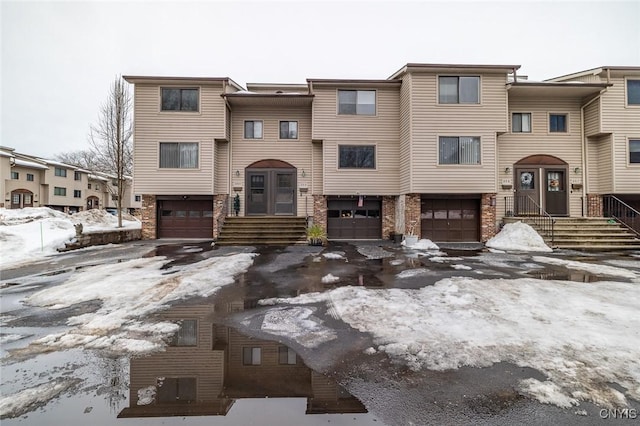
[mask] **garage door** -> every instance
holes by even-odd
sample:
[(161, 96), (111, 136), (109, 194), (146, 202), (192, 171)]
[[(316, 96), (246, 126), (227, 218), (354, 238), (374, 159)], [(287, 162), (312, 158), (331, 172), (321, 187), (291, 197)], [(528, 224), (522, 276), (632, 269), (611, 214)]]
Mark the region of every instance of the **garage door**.
[(327, 234), (329, 239), (380, 239), (382, 235), (381, 208), (381, 200), (363, 200), (360, 203), (357, 197), (348, 199), (328, 200), (327, 223)]
[(158, 202), (158, 234), (159, 238), (212, 238), (213, 234), (213, 204), (212, 200), (163, 200)]
[(421, 229), (423, 238), (427, 238), (435, 242), (472, 242), (479, 241), (479, 210), (480, 200), (476, 199), (423, 199), (421, 202)]

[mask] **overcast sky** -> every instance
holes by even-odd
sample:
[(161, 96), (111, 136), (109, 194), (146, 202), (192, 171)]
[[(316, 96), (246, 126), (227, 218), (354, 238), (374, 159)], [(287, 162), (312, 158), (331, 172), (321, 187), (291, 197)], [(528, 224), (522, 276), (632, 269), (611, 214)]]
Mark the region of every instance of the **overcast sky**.
[(88, 125), (96, 121), (99, 107), (106, 97), (111, 82), (116, 75), (148, 75), (230, 77), (242, 85), (254, 82), (304, 83), (306, 78), (386, 78), (406, 63), (522, 64), (520, 72), (534, 79), (543, 79), (604, 65), (640, 65), (640, 1), (564, 2), (433, 2), (367, 1), (333, 2), (209, 1), (201, 2), (117, 1), (95, 2), (16, 2), (1, 0), (1, 50), (1, 144), (22, 152), (50, 158), (57, 153), (87, 148)]

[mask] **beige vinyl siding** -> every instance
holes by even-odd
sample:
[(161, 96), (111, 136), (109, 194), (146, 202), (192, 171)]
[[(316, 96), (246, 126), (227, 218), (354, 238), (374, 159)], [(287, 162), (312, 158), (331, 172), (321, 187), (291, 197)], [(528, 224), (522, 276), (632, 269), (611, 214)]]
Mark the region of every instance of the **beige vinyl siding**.
[(612, 192), (613, 183), (612, 168), (613, 151), (611, 141), (611, 135), (606, 135), (601, 137), (588, 139), (588, 147), (587, 170), (588, 180), (587, 193), (598, 193), (602, 194)]
[(399, 179), (400, 193), (408, 193), (410, 189), (412, 171), (411, 154), (412, 130), (412, 75), (408, 74), (403, 77), (400, 92), (400, 166)]
[[(244, 216), (244, 199), (246, 189), (244, 179), (246, 167), (259, 160), (275, 159), (287, 162), (297, 169), (297, 181), (298, 187), (304, 184), (311, 188), (312, 175), (311, 108), (301, 107), (269, 107), (263, 106), (243, 107), (235, 106), (232, 115), (232, 163), (231, 170), (233, 186), (242, 186), (244, 191), (239, 194), (242, 201), (240, 214)], [(244, 120), (259, 120), (263, 122), (263, 139), (244, 139)], [(279, 139), (279, 121), (298, 121), (298, 139)], [(312, 200), (307, 202), (307, 211), (305, 211), (305, 198), (309, 193), (301, 195), (300, 191), (296, 189), (297, 203), (297, 215), (302, 216), (312, 213), (313, 205)], [(240, 177), (236, 177), (236, 170), (240, 172)], [(302, 178), (302, 170), (306, 172)]]
[[(640, 138), (640, 106), (626, 106), (626, 82), (624, 77), (611, 78), (612, 86), (602, 95), (602, 120), (603, 132), (613, 133), (613, 171), (614, 179), (612, 191), (616, 193), (638, 193), (640, 185), (640, 165), (629, 165), (628, 152), (628, 138)], [(634, 79), (640, 79), (637, 75)]]
[[(353, 194), (370, 195), (396, 195), (399, 190), (399, 125), (400, 121), (399, 106), (399, 87), (358, 87), (353, 90), (376, 90), (376, 115), (337, 115), (337, 87), (315, 87), (314, 92), (314, 139), (323, 139), (323, 193), (333, 195), (349, 195)], [(338, 145), (375, 145), (375, 169), (338, 169)], [(340, 88), (350, 90), (349, 86)]]
[[(196, 195), (212, 194), (214, 190), (214, 139), (225, 139), (225, 104), (220, 95), (222, 91), (222, 84), (200, 85), (200, 112), (160, 112), (160, 85), (137, 83), (135, 87), (134, 177), (134, 193), (139, 194), (149, 194), (166, 195), (186, 193)], [(199, 142), (198, 169), (160, 169), (159, 164), (159, 142)], [(193, 87), (193, 84), (186, 83), (183, 87)]]
[(215, 142), (215, 164), (214, 169), (215, 177), (214, 181), (215, 183), (214, 190), (215, 194), (229, 194), (229, 181), (230, 177), (229, 166), (229, 142)]
[(601, 133), (601, 100), (602, 99), (598, 98), (590, 104), (584, 109), (585, 131), (585, 136), (593, 136)]
[(197, 384), (197, 400), (202, 401), (216, 401), (223, 387), (224, 371), (224, 351), (218, 350), (213, 350), (213, 324), (207, 318), (211, 317), (213, 310), (211, 305), (172, 308), (169, 312), (163, 313), (163, 317), (170, 320), (194, 319), (198, 321), (198, 339), (196, 347), (167, 347), (166, 351), (139, 358), (132, 358), (130, 366), (130, 394), (131, 406), (135, 406), (138, 399), (137, 390), (149, 386), (156, 385), (159, 377), (173, 378), (182, 377), (195, 377)]
[[(532, 155), (552, 155), (568, 163), (567, 189), (569, 193), (569, 216), (578, 216), (582, 215), (582, 190), (571, 190), (571, 179), (581, 179), (581, 173), (575, 174), (574, 169), (582, 166), (581, 118), (580, 113), (581, 99), (555, 99), (531, 97), (516, 97), (512, 95), (509, 99), (509, 116), (513, 112), (531, 112), (532, 133), (513, 133), (509, 132), (499, 137), (498, 142), (499, 155), (498, 174), (498, 184), (504, 179), (512, 179), (512, 184), (515, 184), (514, 173), (514, 164), (526, 157)], [(566, 113), (568, 117), (568, 133), (551, 133), (547, 130), (549, 126), (548, 117), (549, 113)], [(503, 190), (500, 184), (498, 188), (497, 207), (498, 216), (502, 216), (504, 212), (504, 197), (513, 195), (513, 189)], [(508, 166), (511, 170), (509, 174), (503, 173)]]
[(323, 186), (323, 148), (321, 143), (314, 143), (312, 147), (312, 188), (310, 188), (311, 194), (316, 195), (322, 194)]
[[(495, 164), (496, 160), (496, 133), (507, 131), (508, 122), (507, 107), (506, 74), (485, 74), (480, 76), (480, 104), (449, 104), (443, 105), (438, 103), (438, 74), (414, 74), (412, 78), (412, 97), (411, 101), (412, 123), (411, 170), (412, 179), (410, 192), (419, 193), (482, 193), (495, 192), (496, 188)], [(469, 136), (480, 137), (481, 151), (481, 165), (438, 165), (438, 145), (440, 136)], [(475, 73), (465, 75), (479, 75)]]

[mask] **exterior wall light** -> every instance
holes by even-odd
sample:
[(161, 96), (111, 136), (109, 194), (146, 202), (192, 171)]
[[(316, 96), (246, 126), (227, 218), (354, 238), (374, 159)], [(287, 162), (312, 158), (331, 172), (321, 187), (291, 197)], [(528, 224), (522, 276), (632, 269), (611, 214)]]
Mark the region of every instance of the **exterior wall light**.
[(505, 174), (509, 174), (511, 173), (511, 169), (510, 167), (506, 167), (504, 171)]
[(306, 177), (306, 174), (304, 169), (302, 169), (301, 175), (303, 178)]
[(239, 177), (240, 175), (240, 174), (239, 170), (236, 170), (235, 173), (236, 177)]
[(581, 168), (579, 167), (575, 167), (574, 169), (574, 173), (577, 174), (579, 174), (581, 172)]

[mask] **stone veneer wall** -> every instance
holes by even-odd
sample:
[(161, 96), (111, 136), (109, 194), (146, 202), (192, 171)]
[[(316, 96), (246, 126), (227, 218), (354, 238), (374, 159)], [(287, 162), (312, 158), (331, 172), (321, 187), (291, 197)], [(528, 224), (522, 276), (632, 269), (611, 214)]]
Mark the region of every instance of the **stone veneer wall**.
[(144, 240), (157, 238), (156, 229), (157, 231), (157, 219), (156, 196), (152, 195), (142, 194), (142, 201), (141, 216), (142, 226), (142, 239)]
[(598, 194), (587, 194), (587, 216), (592, 217), (603, 217), (603, 200), (602, 195)]
[(228, 212), (228, 202), (229, 198), (228, 194), (219, 194), (213, 196), (213, 233), (212, 238), (217, 239), (222, 229), (223, 224)]
[(323, 195), (313, 195), (313, 223), (318, 225), (322, 227), (326, 233), (327, 227), (327, 197)]
[(481, 203), (481, 216), (480, 220), (481, 232), (481, 242), (485, 242), (494, 236), (497, 231), (496, 224), (497, 218), (496, 193), (486, 193), (482, 194)]
[(400, 230), (405, 235), (409, 234), (412, 227), (413, 235), (421, 236), (421, 198), (420, 194), (407, 194), (405, 197), (405, 230)]
[(382, 238), (386, 239), (390, 238), (390, 234), (395, 232), (395, 220), (396, 198), (395, 196), (382, 196)]

